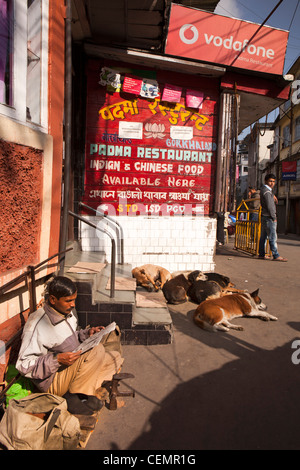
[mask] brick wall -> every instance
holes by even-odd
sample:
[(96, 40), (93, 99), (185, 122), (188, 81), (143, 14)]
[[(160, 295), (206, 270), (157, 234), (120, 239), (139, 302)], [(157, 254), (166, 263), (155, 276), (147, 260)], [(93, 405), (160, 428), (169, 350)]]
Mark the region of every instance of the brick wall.
[(0, 141), (0, 196), (1, 200), (0, 211), (0, 218), (3, 223), (0, 234), (0, 275), (6, 274), (10, 270), (23, 267), (37, 262), (39, 258), (40, 242), (40, 231), (42, 204), (42, 170), (43, 152), (38, 149), (1, 140)]
[[(205, 217), (148, 217), (139, 216), (135, 217), (118, 217), (118, 221), (122, 226), (124, 233), (124, 243), (125, 263), (129, 263), (134, 267), (148, 263), (162, 266), (171, 271), (195, 269), (206, 271), (214, 271), (214, 258), (216, 238), (216, 219)], [(111, 244), (110, 237), (81, 222), (80, 231), (81, 246), (83, 251), (105, 251), (106, 259), (110, 263)], [(88, 220), (112, 233), (108, 225), (99, 218), (85, 216)]]

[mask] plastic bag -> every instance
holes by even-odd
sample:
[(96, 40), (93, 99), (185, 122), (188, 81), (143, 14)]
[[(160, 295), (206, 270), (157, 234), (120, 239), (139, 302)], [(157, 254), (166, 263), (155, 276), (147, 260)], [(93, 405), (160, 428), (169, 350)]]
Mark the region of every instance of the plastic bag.
[[(10, 399), (20, 399), (25, 397), (34, 392), (34, 386), (31, 381), (31, 380), (25, 377), (20, 376), (12, 386), (7, 390), (6, 395), (6, 406), (8, 406)], [(7, 385), (19, 374), (19, 372), (14, 365), (9, 365), (5, 375)]]

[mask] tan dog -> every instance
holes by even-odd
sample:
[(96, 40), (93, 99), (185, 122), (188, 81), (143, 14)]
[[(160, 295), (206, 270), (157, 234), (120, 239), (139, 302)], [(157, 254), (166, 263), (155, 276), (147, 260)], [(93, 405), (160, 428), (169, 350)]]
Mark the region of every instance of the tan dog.
[(265, 311), (267, 307), (262, 302), (258, 295), (259, 289), (256, 290), (256, 291), (250, 294), (249, 293), (226, 295), (222, 297), (215, 299), (206, 300), (198, 306), (194, 313), (194, 321), (200, 328), (215, 331), (219, 330), (224, 331), (230, 331), (228, 329), (243, 330), (243, 327), (231, 324), (230, 320), (236, 317), (257, 317), (267, 321), (271, 320), (275, 321), (279, 319)]
[(137, 281), (137, 285), (146, 288), (149, 292), (153, 291), (157, 291), (163, 288), (164, 284), (172, 277), (169, 271), (162, 267), (148, 264), (142, 266), (134, 268), (132, 271), (132, 275)]

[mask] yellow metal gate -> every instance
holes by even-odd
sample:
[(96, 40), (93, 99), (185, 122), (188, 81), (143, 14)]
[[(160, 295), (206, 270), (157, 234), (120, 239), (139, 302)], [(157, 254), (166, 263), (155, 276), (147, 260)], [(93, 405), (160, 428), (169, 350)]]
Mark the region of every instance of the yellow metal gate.
[[(259, 255), (259, 243), (261, 231), (261, 207), (258, 209), (249, 209), (248, 205), (250, 201), (252, 202), (256, 199), (249, 199), (243, 200), (237, 209), (236, 217), (235, 236), (235, 243), (234, 248), (246, 252), (253, 255)], [(266, 256), (271, 256), (271, 252), (270, 250), (269, 243), (267, 240), (266, 251)]]

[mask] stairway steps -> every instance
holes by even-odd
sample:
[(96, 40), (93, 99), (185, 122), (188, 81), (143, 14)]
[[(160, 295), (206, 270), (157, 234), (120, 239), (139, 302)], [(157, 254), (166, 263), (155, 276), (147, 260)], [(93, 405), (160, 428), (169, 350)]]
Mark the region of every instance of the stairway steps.
[[(138, 345), (170, 344), (173, 338), (172, 325), (172, 320), (167, 306), (157, 307), (153, 308), (147, 307), (137, 307), (136, 302), (136, 292), (146, 292), (140, 287), (133, 290), (115, 290), (115, 294), (114, 298), (110, 298), (110, 290), (106, 288), (110, 277), (111, 269), (110, 264), (106, 264), (100, 273), (72, 273), (67, 270), (79, 261), (83, 261), (89, 263), (102, 263), (103, 259), (98, 253), (75, 251), (66, 259), (65, 266), (65, 275), (69, 277), (76, 283), (78, 292), (76, 303), (76, 307), (79, 323), (82, 327), (103, 325), (105, 326), (114, 321), (119, 325), (122, 333), (122, 343), (130, 345), (133, 344)], [(132, 266), (128, 264), (116, 265), (116, 278), (132, 278), (131, 272)]]

